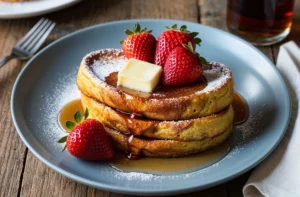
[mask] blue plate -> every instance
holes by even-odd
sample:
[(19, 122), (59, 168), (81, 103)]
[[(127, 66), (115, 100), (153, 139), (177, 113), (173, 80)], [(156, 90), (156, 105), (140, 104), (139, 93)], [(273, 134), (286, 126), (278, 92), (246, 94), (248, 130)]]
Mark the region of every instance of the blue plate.
[[(14, 85), (11, 102), (11, 110), (15, 126), (20, 136), (29, 149), (44, 163), (58, 172), (76, 181), (98, 188), (121, 193), (142, 195), (143, 194), (151, 195), (174, 194), (189, 192), (206, 188), (225, 182), (241, 174), (255, 166), (267, 156), (276, 146), (284, 134), (290, 115), (290, 103), (288, 91), (285, 82), (272, 62), (258, 50), (246, 42), (226, 32), (210, 27), (185, 21), (149, 19), (145, 20), (133, 20), (113, 22), (95, 26), (73, 33), (55, 42), (44, 49), (31, 59), (20, 74)], [(55, 142), (64, 134), (57, 121), (57, 115), (65, 103), (80, 97), (76, 85), (76, 76), (79, 65), (83, 56), (92, 51), (105, 48), (121, 48), (119, 41), (125, 38), (124, 29), (132, 27), (137, 21), (143, 26), (153, 30), (153, 34), (157, 37), (165, 30), (165, 26), (175, 24), (188, 26), (189, 30), (199, 32), (203, 41), (202, 46), (197, 48), (198, 52), (209, 60), (221, 62), (229, 66), (232, 71), (235, 83), (235, 88), (246, 100), (250, 109), (249, 119), (242, 125), (234, 127), (231, 151), (225, 158), (210, 167), (190, 173), (170, 175), (155, 175), (139, 173), (122, 173), (111, 168), (104, 162), (88, 162), (79, 160), (71, 156), (67, 151), (61, 153), (62, 147)]]

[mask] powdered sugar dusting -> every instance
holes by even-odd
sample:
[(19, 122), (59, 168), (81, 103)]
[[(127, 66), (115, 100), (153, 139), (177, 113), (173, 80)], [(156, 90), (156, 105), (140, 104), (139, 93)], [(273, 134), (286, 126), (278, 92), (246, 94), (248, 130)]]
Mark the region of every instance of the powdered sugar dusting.
[[(169, 174), (159, 175), (147, 173), (137, 172), (125, 172), (117, 171), (111, 175), (117, 179), (122, 180), (127, 180), (131, 181), (135, 180), (138, 181), (151, 182), (155, 181), (160, 182), (166, 181), (171, 179), (172, 180), (182, 180), (189, 179), (194, 177), (205, 176), (204, 174), (207, 173), (211, 172), (210, 171), (219, 167), (219, 162), (218, 162), (203, 169), (187, 173)], [(220, 163), (222, 161), (221, 159)]]
[[(95, 58), (91, 65), (88, 65), (96, 75), (99, 79), (103, 80), (113, 72), (119, 72), (126, 63), (129, 60), (123, 55), (122, 50), (118, 49), (105, 49), (105, 50), (93, 52), (86, 56), (84, 61), (87, 62), (86, 59), (91, 58)], [(228, 67), (222, 64), (215, 62), (211, 62), (211, 69), (207, 69), (203, 71), (203, 75), (207, 81), (207, 86), (203, 89), (196, 93), (203, 93), (203, 92), (207, 93), (221, 87), (222, 85), (226, 83), (227, 79), (231, 77), (231, 73)], [(97, 54), (107, 54), (102, 58), (98, 57)], [(154, 93), (157, 94), (159, 93)]]
[(259, 124), (263, 116), (262, 112), (257, 113), (259, 114), (251, 115), (249, 116), (246, 122), (240, 125), (235, 126), (235, 132), (236, 144), (243, 144), (248, 141), (252, 139), (254, 135), (260, 132), (260, 128), (261, 126)]
[[(105, 77), (109, 76), (111, 73), (120, 71), (121, 68), (125, 65), (128, 60), (123, 54), (122, 50), (118, 49), (106, 49), (104, 50), (96, 51), (89, 54), (85, 57), (83, 61), (89, 66), (96, 75), (96, 76), (102, 80), (105, 80)], [(102, 58), (100, 56), (104, 55)]]
[(207, 86), (200, 92), (207, 92), (215, 90), (217, 88), (221, 87), (221, 85), (225, 83), (227, 79), (231, 76), (229, 68), (228, 69), (225, 65), (215, 62), (211, 62), (212, 68), (203, 71), (203, 76), (206, 78), (207, 82)]
[(39, 128), (45, 132), (41, 133), (40, 139), (46, 142), (52, 142), (47, 145), (57, 150), (62, 150), (63, 145), (57, 143), (58, 139), (66, 134), (59, 125), (58, 120), (59, 111), (63, 108), (63, 106), (73, 100), (80, 98), (80, 93), (75, 83), (77, 71), (75, 70), (71, 73), (67, 74), (58, 74), (58, 81), (54, 84), (52, 84), (48, 87), (49, 89), (48, 93), (44, 95), (41, 95), (41, 99), (44, 99), (44, 104), (39, 110), (43, 111), (41, 121), (38, 125)]
[(125, 58), (120, 58), (116, 59), (108, 58), (109, 59), (101, 60), (94, 61), (94, 63), (91, 67), (93, 71), (99, 78), (103, 80), (110, 74), (114, 72), (118, 72), (126, 63), (128, 60)]

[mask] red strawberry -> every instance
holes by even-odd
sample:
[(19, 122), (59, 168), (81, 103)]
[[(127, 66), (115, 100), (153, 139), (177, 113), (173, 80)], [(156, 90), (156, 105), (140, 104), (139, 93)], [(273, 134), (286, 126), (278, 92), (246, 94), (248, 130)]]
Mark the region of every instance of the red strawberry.
[(154, 59), (154, 63), (158, 65), (164, 66), (167, 58), (170, 52), (175, 48), (179, 46), (182, 46), (182, 44), (188, 44), (188, 42), (191, 42), (193, 46), (193, 50), (194, 49), (196, 48), (196, 44), (200, 45), (201, 41), (201, 39), (195, 37), (199, 34), (196, 32), (192, 32), (188, 31), (186, 26), (182, 26), (178, 31), (177, 26), (176, 24), (171, 27), (167, 26), (168, 30), (167, 30), (160, 35), (157, 41)]
[(133, 31), (126, 29), (125, 32), (128, 36), (126, 37), (124, 41), (121, 41), (121, 44), (123, 44), (123, 49), (124, 53), (127, 58), (133, 58), (144, 61), (148, 62), (153, 63), (156, 41), (155, 37), (151, 34), (152, 30), (148, 31), (147, 32), (147, 28), (141, 29), (139, 24), (138, 23), (134, 25), (133, 30)]
[(174, 86), (187, 85), (195, 82), (200, 79), (201, 76), (203, 71), (202, 65), (207, 65), (207, 63), (205, 59), (199, 56), (199, 54), (195, 52), (191, 43), (189, 41), (188, 45), (183, 44), (182, 46), (177, 47), (174, 49), (172, 51), (169, 55), (166, 61), (163, 72), (163, 84), (167, 86)]
[[(92, 119), (88, 119), (81, 122), (82, 118), (82, 114), (79, 110), (74, 116), (74, 118), (78, 124), (77, 125), (73, 122), (69, 121), (68, 120), (66, 124), (68, 128), (72, 129), (70, 133), (66, 136), (61, 139), (57, 142), (62, 143), (66, 142), (66, 146), (65, 146), (72, 155), (80, 159), (87, 160), (108, 160), (112, 159), (113, 155), (113, 150), (111, 145), (110, 140), (101, 123), (96, 120)], [(85, 120), (88, 115), (88, 110), (86, 110)]]

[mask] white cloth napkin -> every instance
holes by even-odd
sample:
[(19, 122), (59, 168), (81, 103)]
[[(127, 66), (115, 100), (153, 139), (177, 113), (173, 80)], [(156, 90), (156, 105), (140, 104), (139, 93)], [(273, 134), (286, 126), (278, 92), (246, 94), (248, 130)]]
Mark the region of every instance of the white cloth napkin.
[(286, 134), (281, 142), (272, 154), (268, 157), (254, 170), (243, 189), (243, 193), (245, 197), (300, 197), (300, 101), (300, 50), (295, 43), (292, 41), (281, 46), (280, 49), (277, 62), (277, 66), (288, 86), (291, 98), (292, 108), (292, 112), (290, 122)]

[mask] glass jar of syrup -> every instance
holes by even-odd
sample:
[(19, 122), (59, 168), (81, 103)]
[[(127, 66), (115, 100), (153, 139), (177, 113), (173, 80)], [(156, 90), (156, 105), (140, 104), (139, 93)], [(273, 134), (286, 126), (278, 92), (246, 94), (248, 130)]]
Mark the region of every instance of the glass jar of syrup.
[(227, 9), (227, 24), (229, 31), (245, 39), (255, 45), (264, 46), (273, 44), (278, 42), (282, 40), (289, 34), (291, 27), (292, 23), (292, 19), (294, 0), (228, 0)]

